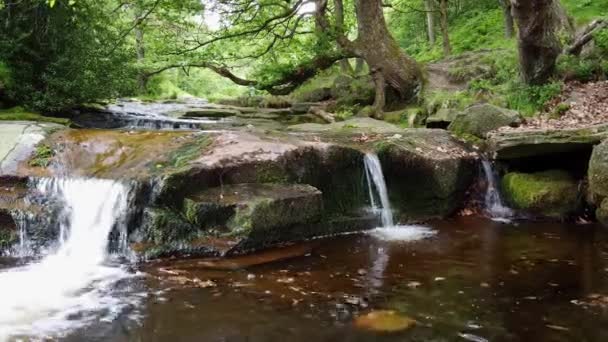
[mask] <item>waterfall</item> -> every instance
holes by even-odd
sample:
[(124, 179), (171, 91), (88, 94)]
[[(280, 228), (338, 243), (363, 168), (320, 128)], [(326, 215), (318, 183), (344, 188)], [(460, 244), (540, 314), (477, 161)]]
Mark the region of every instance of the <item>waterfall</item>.
[(513, 214), (512, 210), (504, 205), (497, 184), (497, 176), (493, 169), (491, 162), (484, 158), (482, 161), (482, 165), (485, 176), (486, 177), (487, 187), (485, 195), (485, 202), (484, 204), (486, 212), (490, 215), (491, 218), (499, 220), (507, 220), (514, 215)]
[[(387, 187), (385, 181), (380, 160), (376, 154), (367, 153), (364, 158), (364, 162), (366, 173), (368, 177), (368, 183), (370, 195), (370, 200), (373, 207), (375, 207), (375, 201), (373, 192), (370, 183), (373, 183), (380, 200), (381, 209), (380, 209), (383, 228), (385, 228), (394, 226), (392, 209), (391, 210)], [(371, 177), (371, 182), (369, 181)]]
[[(376, 154), (369, 153), (364, 156), (364, 163), (370, 199), (370, 203), (375, 211), (380, 211), (383, 226), (372, 231), (373, 236), (380, 240), (391, 241), (414, 241), (432, 236), (436, 233), (428, 227), (407, 225), (395, 225), (388, 194), (388, 191), (380, 161)], [(376, 208), (377, 204), (375, 199), (374, 188), (379, 199), (380, 208)]]
[[(119, 262), (108, 253), (110, 234), (116, 228), (124, 231), (130, 189), (126, 184), (109, 180), (87, 179), (42, 179), (32, 183), (30, 190), (62, 204), (60, 215), (65, 218), (59, 222), (59, 232), (55, 247), (46, 252), (39, 261), (25, 266), (9, 269), (0, 273), (0, 341), (16, 336), (33, 336), (47, 338), (99, 320), (112, 320), (128, 305), (135, 304), (128, 298), (118, 298), (118, 283), (132, 276)], [(28, 241), (21, 241), (21, 246), (28, 246)], [(27, 240), (27, 235), (23, 233), (22, 238)], [(127, 234), (118, 234), (124, 239)]]

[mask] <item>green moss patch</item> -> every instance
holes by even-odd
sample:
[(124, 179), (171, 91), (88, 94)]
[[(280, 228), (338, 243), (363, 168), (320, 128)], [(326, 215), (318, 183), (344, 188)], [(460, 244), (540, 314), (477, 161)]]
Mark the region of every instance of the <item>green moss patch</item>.
[(550, 170), (542, 172), (529, 174), (513, 172), (506, 174), (502, 180), (502, 188), (506, 198), (510, 205), (518, 209), (527, 211), (545, 216), (556, 218), (564, 218), (572, 214), (577, 210), (578, 204), (578, 183), (567, 172), (560, 170)]

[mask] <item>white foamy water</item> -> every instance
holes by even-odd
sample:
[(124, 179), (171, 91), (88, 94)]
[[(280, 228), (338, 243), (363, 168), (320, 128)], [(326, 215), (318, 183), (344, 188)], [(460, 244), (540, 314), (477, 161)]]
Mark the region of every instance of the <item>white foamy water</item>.
[(64, 205), (61, 213), (67, 218), (61, 226), (57, 247), (38, 262), (25, 266), (11, 269), (0, 273), (0, 341), (21, 337), (38, 339), (57, 338), (74, 329), (96, 322), (113, 320), (128, 305), (135, 304), (135, 299), (119, 294), (116, 287), (119, 282), (133, 276), (108, 254), (109, 235), (114, 227), (124, 226), (128, 203), (129, 188), (121, 183), (108, 180), (84, 179), (42, 179), (36, 183), (36, 190), (43, 196), (60, 200)]
[[(388, 190), (383, 173), (382, 167), (378, 155), (369, 153), (364, 156), (364, 162), (370, 200), (372, 206), (372, 210), (381, 212), (382, 226), (369, 232), (369, 234), (380, 240), (389, 241), (413, 241), (429, 237), (435, 234), (433, 230), (429, 228), (421, 226), (405, 225), (395, 225), (388, 195)], [(378, 209), (375, 198), (374, 189), (375, 189), (380, 200), (380, 206)]]
[(369, 232), (372, 236), (380, 240), (387, 241), (400, 241), (404, 242), (420, 240), (434, 236), (436, 232), (430, 228), (422, 226), (410, 225), (398, 225), (391, 227), (383, 227), (374, 229)]
[(497, 177), (492, 167), (492, 164), (487, 159), (482, 159), (482, 166), (486, 177), (487, 187), (485, 197), (485, 203), (484, 203), (486, 211), (492, 219), (498, 222), (508, 223), (514, 212), (503, 203), (497, 183)]

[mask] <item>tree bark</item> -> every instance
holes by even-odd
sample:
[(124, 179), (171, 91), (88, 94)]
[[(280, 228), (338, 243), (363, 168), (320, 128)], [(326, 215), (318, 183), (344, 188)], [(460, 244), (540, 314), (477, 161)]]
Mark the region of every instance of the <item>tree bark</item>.
[(448, 16), (447, 0), (440, 0), (440, 24), (442, 36), (443, 44), (443, 52), (445, 56), (449, 56), (451, 54), (452, 50), (449, 37)]
[(377, 108), (385, 102), (385, 98), (405, 103), (410, 102), (416, 98), (422, 89), (422, 72), (417, 62), (403, 52), (389, 31), (384, 16), (381, 0), (356, 0), (356, 13), (358, 24), (358, 39), (350, 46), (342, 46), (347, 49), (351, 48), (356, 55), (364, 59), (372, 72), (377, 75), (375, 79), (384, 79), (384, 86), (381, 93), (377, 90), (376, 96), (381, 96), (376, 102)]
[[(334, 8), (335, 12), (336, 28), (339, 35), (345, 35), (344, 24), (344, 9), (343, 0), (334, 0)], [(353, 74), (353, 69), (348, 59), (340, 60), (341, 72), (349, 74)]]
[[(138, 8), (135, 15), (136, 26), (134, 30), (135, 36), (135, 46), (137, 61), (141, 66), (144, 62), (145, 56), (144, 33), (141, 24), (143, 14), (140, 8)], [(143, 70), (138, 73), (137, 79), (138, 87), (141, 94), (147, 92), (147, 86), (148, 78)]]
[(430, 44), (433, 45), (435, 44), (435, 30), (434, 11), (433, 0), (425, 0), (425, 4), (424, 2), (426, 14), (427, 31), (428, 39)]
[(365, 60), (361, 58), (356, 58), (355, 71), (354, 71), (357, 75), (363, 72), (365, 65)]
[(518, 37), (519, 55), (521, 76), (523, 81), (528, 84), (537, 85), (547, 83), (555, 71), (557, 57), (558, 57), (562, 50), (562, 46), (558, 37), (558, 32), (563, 24), (562, 19), (556, 10), (560, 3), (554, 3), (558, 0), (510, 0), (513, 8), (513, 15), (518, 27)]
[(511, 5), (510, 0), (499, 0), (500, 4), (503, 9), (504, 27), (504, 31), (506, 39), (507, 38), (513, 38), (515, 32), (514, 27), (514, 21), (512, 13), (512, 9)]

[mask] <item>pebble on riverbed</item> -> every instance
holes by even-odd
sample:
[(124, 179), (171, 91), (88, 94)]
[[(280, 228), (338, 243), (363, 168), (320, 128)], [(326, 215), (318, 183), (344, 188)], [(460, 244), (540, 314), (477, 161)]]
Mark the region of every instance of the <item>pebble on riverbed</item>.
[(415, 325), (416, 321), (406, 316), (401, 315), (395, 311), (389, 310), (381, 310), (377, 311), (373, 311), (363, 316), (356, 318), (354, 323), (355, 327), (366, 330), (379, 332), (392, 333), (407, 330)]

